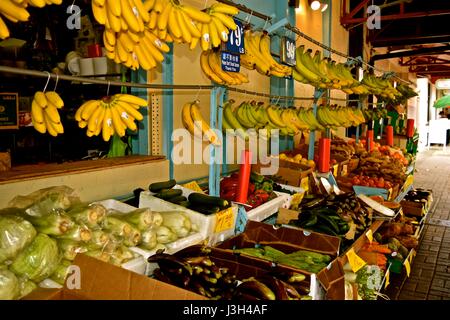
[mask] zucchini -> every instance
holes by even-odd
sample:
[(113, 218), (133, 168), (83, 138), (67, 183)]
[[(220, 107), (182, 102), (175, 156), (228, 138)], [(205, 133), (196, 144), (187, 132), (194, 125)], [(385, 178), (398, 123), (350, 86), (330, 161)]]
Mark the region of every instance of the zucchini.
[(189, 205), (190, 204), (189, 201), (182, 201), (177, 204), (179, 205), (187, 208)]
[(182, 195), (182, 190), (178, 189), (170, 189), (172, 190), (164, 191), (163, 191), (155, 195), (155, 197), (165, 200), (168, 200), (173, 198), (178, 197)]
[(173, 188), (176, 184), (176, 180), (172, 179), (171, 180), (160, 182), (153, 183), (149, 185), (149, 189), (151, 192), (158, 193), (163, 189), (169, 189)]
[(168, 199), (168, 201), (175, 204), (179, 204), (181, 202), (187, 201), (187, 198), (186, 197), (181, 195), (182, 196), (178, 196)]
[(190, 203), (192, 204), (188, 206), (188, 208), (194, 211), (207, 215), (214, 214), (218, 213), (221, 209), (217, 206), (211, 206), (197, 205)]
[(194, 205), (215, 206), (222, 208), (225, 208), (229, 206), (229, 202), (226, 200), (219, 197), (216, 197), (203, 194), (199, 193), (191, 193), (188, 198), (190, 202)]

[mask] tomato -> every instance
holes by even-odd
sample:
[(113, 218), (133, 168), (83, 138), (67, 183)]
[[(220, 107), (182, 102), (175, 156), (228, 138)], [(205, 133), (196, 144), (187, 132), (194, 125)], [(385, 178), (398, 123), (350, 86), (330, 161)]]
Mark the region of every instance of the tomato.
[(373, 181), (372, 179), (370, 182), (369, 180), (369, 187), (376, 187), (376, 185)]
[(366, 181), (370, 184), (368, 185), (374, 185), (375, 183), (373, 179), (371, 178), (370, 178)]
[(358, 179), (353, 179), (352, 183), (354, 184), (352, 185), (360, 185), (361, 183), (362, 182)]
[(361, 186), (366, 186), (366, 187), (370, 185), (366, 182), (364, 180), (361, 184)]
[(385, 185), (384, 181), (379, 181), (376, 186), (379, 188), (384, 188), (385, 186)]
[(388, 181), (386, 182), (385, 183), (385, 188), (388, 189), (392, 188), (392, 183)]

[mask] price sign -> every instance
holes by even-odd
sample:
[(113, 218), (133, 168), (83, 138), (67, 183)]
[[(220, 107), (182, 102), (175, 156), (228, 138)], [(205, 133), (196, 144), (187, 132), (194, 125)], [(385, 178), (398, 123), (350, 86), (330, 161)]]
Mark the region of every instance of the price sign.
[(339, 165), (337, 164), (333, 166), (333, 174), (336, 178), (338, 174), (338, 171)]
[(241, 22), (235, 19), (234, 20), (237, 26), (236, 30), (230, 32), (228, 41), (226, 42), (225, 47), (225, 51), (232, 53), (239, 54), (245, 54), (244, 35), (244, 30), (243, 26)]
[(351, 248), (346, 254), (347, 257), (350, 265), (352, 269), (352, 271), (356, 273), (359, 270), (366, 265), (366, 262), (360, 257), (356, 254), (353, 248)]
[(390, 273), (389, 268), (386, 272), (385, 277), (385, 281), (384, 288), (386, 289), (390, 283)]
[(280, 58), (281, 56), (281, 62), (287, 65), (291, 66), (295, 66), (296, 64), (296, 47), (295, 40), (287, 38), (288, 37), (283, 37), (281, 40), (281, 53)]
[(229, 208), (221, 211), (216, 214), (216, 222), (214, 232), (217, 233), (228, 230), (234, 227), (233, 224), (233, 208), (231, 207)]
[(407, 277), (410, 277), (411, 267), (409, 259), (405, 259), (404, 263), (403, 263), (405, 267), (407, 275)]
[(343, 176), (347, 176), (348, 174), (348, 167), (347, 165), (343, 165), (342, 167), (341, 174)]
[(307, 177), (305, 177), (301, 179), (300, 187), (305, 190), (305, 192), (309, 191), (309, 178)]
[(366, 235), (370, 243), (371, 245), (373, 241), (373, 233), (371, 229), (369, 229), (366, 233)]
[(229, 72), (239, 72), (240, 70), (240, 55), (226, 52), (222, 52), (221, 55), (221, 60), (222, 70)]
[(412, 263), (412, 261), (416, 254), (416, 251), (413, 249), (411, 249), (411, 252), (409, 256), (409, 262)]
[(0, 93), (0, 129), (19, 129), (19, 98), (17, 93)]
[(200, 193), (204, 193), (204, 192), (200, 187), (196, 181), (193, 181), (182, 185), (183, 187)]

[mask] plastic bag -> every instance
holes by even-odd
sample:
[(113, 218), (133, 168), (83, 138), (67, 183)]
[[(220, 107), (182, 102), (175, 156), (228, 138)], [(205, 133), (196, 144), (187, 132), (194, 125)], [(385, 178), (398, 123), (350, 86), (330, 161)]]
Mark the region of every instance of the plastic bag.
[(105, 218), (107, 211), (105, 207), (100, 204), (80, 204), (70, 208), (70, 210), (66, 212), (72, 219), (78, 223), (83, 224), (90, 228), (92, 230), (96, 230), (100, 229), (103, 222)]
[(0, 300), (12, 300), (16, 298), (20, 295), (20, 290), (19, 281), (15, 274), (10, 271), (9, 270), (4, 268), (2, 270), (0, 267)]
[(17, 299), (21, 299), (29, 294), (37, 288), (37, 285), (33, 282), (25, 278), (19, 278), (19, 289), (20, 293)]
[(24, 248), (32, 242), (35, 237), (37, 233), (35, 229), (31, 223), (18, 216), (12, 216), (7, 215), (3, 216), (0, 216), (0, 263), (4, 263), (5, 261), (14, 259)]
[(74, 189), (66, 186), (54, 186), (38, 190), (25, 196), (17, 196), (9, 202), (8, 206), (21, 209), (26, 209), (27, 213), (32, 216), (40, 216), (45, 213), (57, 208), (65, 210), (78, 203), (80, 203), (80, 199), (75, 193)]
[(59, 208), (55, 208), (50, 211), (46, 212), (47, 213), (42, 212), (42, 215), (38, 216), (29, 215), (26, 213), (22, 216), (27, 220), (31, 222), (38, 232), (53, 236), (61, 236), (69, 232), (75, 225), (74, 221), (67, 215), (64, 210)]

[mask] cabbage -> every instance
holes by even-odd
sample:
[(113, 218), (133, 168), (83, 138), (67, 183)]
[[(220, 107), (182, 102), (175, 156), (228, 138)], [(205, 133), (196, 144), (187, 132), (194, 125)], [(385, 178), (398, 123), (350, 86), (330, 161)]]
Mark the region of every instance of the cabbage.
[(0, 269), (0, 300), (12, 300), (16, 298), (20, 295), (20, 290), (19, 281), (14, 273), (6, 269)]
[(157, 238), (156, 234), (154, 230), (149, 229), (149, 230), (143, 232), (142, 235), (142, 242), (140, 246), (140, 247), (148, 250), (152, 250), (157, 244)]
[(18, 300), (26, 296), (36, 289), (37, 287), (37, 285), (33, 282), (29, 280), (25, 279), (19, 279), (20, 296), (19, 294)]
[(19, 276), (27, 277), (29, 279), (35, 282), (39, 282), (43, 280), (53, 273), (60, 261), (60, 257), (57, 242), (44, 234), (40, 233), (35, 238), (31, 244), (17, 256), (11, 265), (10, 270)]
[(68, 274), (69, 268), (72, 264), (72, 262), (68, 260), (62, 260), (60, 264), (57, 267), (55, 271), (51, 276), (50, 279), (56, 282), (61, 285), (64, 285), (67, 274)]
[(22, 218), (15, 216), (11, 216), (8, 215), (4, 216), (0, 216), (0, 264), (7, 260), (14, 259), (20, 251), (24, 249), (33, 240), (36, 235), (36, 231), (32, 224)]

